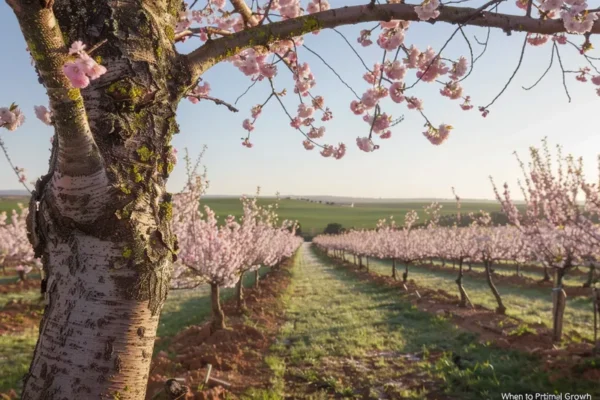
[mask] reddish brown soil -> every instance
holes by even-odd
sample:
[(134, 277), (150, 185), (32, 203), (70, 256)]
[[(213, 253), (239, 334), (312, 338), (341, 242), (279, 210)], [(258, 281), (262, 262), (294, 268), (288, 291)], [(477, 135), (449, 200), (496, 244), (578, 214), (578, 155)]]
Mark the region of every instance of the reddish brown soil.
[[(495, 283), (504, 284), (526, 288), (546, 288), (551, 289), (553, 286), (553, 282), (549, 281), (536, 280), (529, 277), (512, 275), (506, 275), (495, 273), (493, 273), (493, 279)], [(577, 286), (563, 286), (563, 287), (568, 297), (587, 296), (591, 296), (591, 289)], [(441, 271), (445, 272), (454, 271), (458, 274), (458, 268), (454, 269), (450, 266), (443, 267), (439, 265), (423, 264), (414, 266), (414, 268), (422, 268), (434, 271)], [(472, 270), (470, 272), (467, 268), (463, 268), (464, 275), (474, 277), (480, 279), (486, 279), (485, 272)]]
[(16, 334), (29, 329), (34, 328), (39, 326), (39, 322), (43, 311), (43, 305), (40, 303), (33, 304), (20, 300), (11, 301), (2, 308), (0, 310), (0, 335), (11, 334)]
[[(585, 364), (586, 360), (590, 360), (593, 356), (593, 344), (573, 331), (562, 335), (566, 346), (559, 348), (553, 344), (551, 330), (542, 324), (528, 324), (516, 318), (498, 314), (493, 311), (478, 305), (473, 308), (460, 308), (458, 295), (452, 295), (443, 289), (433, 290), (417, 286), (414, 281), (409, 279), (407, 286), (408, 291), (404, 290), (403, 283), (392, 278), (368, 272), (364, 268), (360, 270), (354, 264), (340, 260), (332, 259), (337, 264), (346, 268), (354, 273), (357, 277), (387, 286), (398, 287), (418, 309), (427, 312), (447, 316), (454, 323), (463, 329), (478, 334), (480, 343), (490, 342), (498, 347), (522, 351), (538, 355), (542, 358), (545, 368), (555, 377), (573, 376), (574, 379), (584, 379), (597, 380), (600, 376), (600, 369)], [(514, 328), (526, 326), (536, 333), (525, 333), (521, 335), (511, 334)]]
[(14, 293), (19, 292), (27, 291), (35, 289), (39, 291), (40, 289), (40, 281), (36, 279), (37, 280), (31, 279), (27, 279), (29, 280), (21, 281), (15, 283), (0, 285), (0, 294)]
[[(221, 399), (228, 395), (239, 395), (250, 387), (259, 389), (268, 387), (271, 371), (264, 361), (264, 355), (275, 338), (279, 325), (283, 320), (282, 308), (278, 299), (290, 282), (289, 271), (284, 268), (269, 272), (261, 280), (260, 289), (248, 289), (244, 291), (247, 310), (242, 314), (238, 313), (233, 298), (222, 306), (227, 317), (228, 329), (210, 335), (208, 322), (200, 326), (192, 326), (181, 332), (173, 338), (167, 352), (160, 352), (152, 363), (146, 399), (150, 399), (162, 390), (166, 381), (172, 378), (181, 379), (182, 383), (190, 388), (190, 392), (180, 399)], [(228, 388), (217, 387), (207, 390), (199, 390), (207, 373), (207, 363), (212, 365), (211, 376), (231, 384)], [(249, 318), (260, 330), (244, 324)], [(163, 392), (154, 400), (165, 398)], [(176, 354), (169, 357), (169, 353)]]

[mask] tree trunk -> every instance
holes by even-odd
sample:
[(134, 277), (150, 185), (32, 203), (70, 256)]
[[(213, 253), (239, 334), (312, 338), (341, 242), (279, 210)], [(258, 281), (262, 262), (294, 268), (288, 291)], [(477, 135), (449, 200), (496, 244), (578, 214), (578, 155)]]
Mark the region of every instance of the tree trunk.
[(356, 266), (356, 255), (353, 254), (353, 262)]
[(592, 298), (594, 314), (594, 341), (595, 345), (594, 350), (597, 353), (600, 348), (600, 341), (598, 341), (598, 316), (600, 316), (600, 289), (596, 288), (592, 288)]
[(366, 256), (366, 269), (368, 273), (369, 271), (369, 258), (370, 257)]
[(517, 276), (521, 276), (521, 271), (520, 273), (521, 265), (520, 263), (516, 263), (516, 274)]
[(551, 279), (550, 275), (548, 271), (548, 268), (546, 264), (547, 263), (543, 263), (543, 268), (544, 276), (542, 281), (545, 282), (550, 281)]
[(243, 311), (245, 308), (245, 304), (243, 290), (243, 279), (244, 273), (241, 273), (237, 283), (236, 284), (235, 292), (237, 307), (239, 311)]
[(552, 291), (553, 309), (553, 340), (558, 343), (562, 338), (563, 322), (564, 312), (566, 304), (566, 293), (562, 287), (562, 283), (564, 275), (564, 269), (560, 268), (555, 271), (555, 286)]
[(397, 280), (396, 267), (396, 259), (393, 259), (392, 262), (392, 278), (395, 280)]
[(470, 263), (466, 264), (468, 265), (468, 271), (471, 272), (472, 270), (472, 263)]
[(445, 267), (446, 263), (446, 261), (443, 257), (442, 262), (442, 267)]
[(259, 287), (259, 282), (260, 278), (259, 269), (258, 269), (256, 270), (255, 271), (255, 278), (254, 287), (257, 288)]
[[(182, 4), (175, 1), (151, 0), (136, 3), (74, 0), (34, 1), (10, 0), (12, 6), (37, 68), (39, 79), (48, 92), (55, 134), (48, 173), (37, 182), (30, 203), (27, 223), (29, 235), (36, 257), (42, 257), (47, 302), (30, 368), (24, 382), (23, 399), (80, 399), (117, 398), (131, 400), (144, 400), (159, 315), (169, 288), (172, 262), (176, 259), (177, 241), (171, 230), (171, 195), (166, 192), (166, 181), (174, 165), (169, 159), (171, 135), (178, 132), (175, 116), (177, 104), (194, 84), (191, 73), (166, 33), (175, 27)], [(82, 40), (89, 48), (102, 43), (92, 55), (109, 71), (82, 90), (74, 89), (61, 67), (68, 61), (66, 49), (76, 40)]]
[(463, 265), (462, 260), (459, 260), (459, 273), (457, 278), (456, 281), (455, 281), (458, 287), (460, 295), (460, 301), (459, 306), (465, 308), (463, 307), (467, 307), (467, 303), (473, 307), (472, 303), (467, 293), (462, 284), (463, 272)]
[(212, 310), (211, 333), (213, 333), (226, 328), (225, 321), (225, 316), (220, 303), (220, 289), (217, 284), (211, 283), (211, 306)]
[(486, 279), (489, 286), (497, 302), (498, 306), (495, 313), (501, 314), (505, 314), (507, 308), (503, 304), (500, 294), (494, 284), (492, 278), (491, 266), (491, 262), (485, 261), (484, 263), (486, 274)]
[(590, 265), (589, 267), (589, 271), (587, 280), (586, 281), (583, 285), (583, 287), (591, 287), (593, 283), (595, 273), (595, 269), (594, 265)]
[(18, 272), (17, 270), (18, 278), (20, 281), (24, 281), (26, 280), (26, 276), (25, 271), (21, 270), (19, 270)]
[(404, 283), (406, 284), (407, 283), (408, 271), (409, 273), (408, 264), (410, 263), (406, 262), (405, 265), (405, 271), (402, 276), (403, 282)]

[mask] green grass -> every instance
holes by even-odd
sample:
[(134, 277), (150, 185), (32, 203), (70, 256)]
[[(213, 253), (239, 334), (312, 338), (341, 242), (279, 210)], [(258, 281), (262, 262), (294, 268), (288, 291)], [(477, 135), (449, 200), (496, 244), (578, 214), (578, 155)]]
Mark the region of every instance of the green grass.
[[(460, 331), (445, 318), (421, 312), (400, 296), (397, 288), (388, 288), (358, 279), (347, 269), (333, 266), (326, 258), (317, 256), (306, 246), (302, 249), (286, 299), (288, 320), (281, 330), (277, 343), (273, 346), (269, 364), (278, 378), (279, 396), (294, 398), (322, 398), (335, 393), (339, 396), (359, 398), (353, 387), (370, 388), (375, 399), (383, 391), (395, 391), (396, 398), (427, 398), (427, 393), (414, 388), (400, 388), (393, 383), (411, 373), (423, 381), (438, 382), (450, 398), (463, 399), (497, 399), (501, 392), (521, 393), (526, 392), (554, 393), (559, 392), (599, 393), (598, 387), (589, 383), (560, 380), (551, 383), (536, 357), (517, 352), (497, 349), (477, 342), (473, 334)], [(344, 377), (346, 369), (335, 370), (335, 365), (362, 365), (369, 366), (351, 378)], [(374, 352), (394, 352), (398, 356), (378, 360), (374, 365), (363, 362)], [(463, 359), (458, 365), (452, 361), (457, 354)], [(429, 360), (430, 354), (443, 354), (438, 358)], [(410, 360), (406, 355), (421, 356)], [(289, 384), (281, 385), (285, 378)]]
[(4, 335), (0, 336), (0, 392), (8, 391), (12, 388), (16, 389), (20, 385), (20, 381), (28, 370), (31, 358), (38, 334), (36, 329), (31, 329), (19, 335)]
[[(298, 200), (280, 200), (278, 212), (281, 220), (285, 219), (298, 220), (301, 224), (303, 233), (313, 235), (321, 233), (329, 223), (340, 223), (343, 227), (368, 228), (375, 228), (378, 220), (384, 218), (389, 218), (392, 214), (399, 223), (403, 223), (404, 215), (411, 210), (418, 211), (420, 222), (427, 219), (422, 207), (430, 204), (425, 202), (406, 202), (374, 204), (370, 203), (355, 203), (353, 208), (336, 205), (328, 205)], [(206, 205), (213, 209), (217, 215), (222, 216), (231, 215), (240, 216), (242, 211), (239, 199), (224, 198), (226, 199), (201, 199), (201, 205)], [(495, 211), (500, 211), (499, 205), (495, 203), (474, 203), (466, 202), (461, 205), (461, 212), (466, 213), (482, 210), (490, 212)], [(444, 202), (441, 214), (456, 214), (456, 204), (452, 202)], [(259, 204), (269, 204), (273, 200), (259, 200)]]
[[(542, 323), (549, 327), (552, 327), (552, 305), (550, 288), (526, 288), (495, 282), (507, 309), (507, 315), (513, 316), (529, 323)], [(593, 339), (593, 306), (590, 297), (567, 298), (564, 319), (564, 332), (574, 330), (583, 337)], [(458, 295), (458, 288), (454, 282), (458, 271), (447, 265), (447, 270), (439, 271), (434, 271), (410, 265), (408, 279), (413, 279), (418, 286), (435, 290), (443, 289), (452, 294)], [(463, 276), (463, 284), (472, 302), (493, 310), (498, 306), (488, 285), (484, 278), (469, 276)], [(370, 270), (378, 274), (391, 276), (391, 261), (369, 260)], [(404, 266), (397, 264), (399, 278), (404, 270)], [(347, 256), (348, 261), (352, 260), (352, 256)]]
[[(368, 203), (355, 203), (353, 208), (338, 204), (328, 205), (298, 200), (288, 200), (282, 199), (279, 204), (279, 215), (281, 220), (286, 219), (297, 220), (301, 223), (303, 234), (314, 235), (321, 233), (329, 223), (339, 223), (348, 228), (353, 227), (358, 228), (375, 228), (378, 220), (382, 218), (389, 218), (392, 214), (399, 223), (403, 223), (404, 215), (411, 210), (417, 211), (419, 215), (419, 222), (425, 221), (427, 217), (422, 208), (431, 203), (425, 202)], [(201, 206), (208, 205), (220, 218), (229, 215), (240, 216), (242, 212), (241, 201), (237, 198), (226, 198), (212, 199), (201, 199)], [(499, 204), (492, 202), (462, 202), (460, 211), (465, 214), (482, 210), (489, 212), (500, 211)], [(12, 199), (0, 198), (0, 211), (9, 211), (17, 207), (16, 203), (21, 202), (27, 205), (29, 198), (23, 198), (18, 200)], [(441, 214), (453, 214), (457, 211), (455, 202), (442, 202)], [(259, 199), (259, 204), (272, 204), (275, 199)]]
[[(157, 335), (164, 340), (160, 341), (155, 347), (155, 353), (168, 347), (169, 339), (188, 326), (202, 323), (208, 319), (211, 313), (210, 300), (210, 291), (207, 285), (193, 290), (171, 290), (161, 313)], [(38, 334), (37, 328), (15, 335), (0, 336), (0, 392), (19, 388), (19, 381), (27, 371), (35, 346)], [(21, 299), (25, 302), (33, 302), (39, 300), (39, 290), (32, 290), (24, 292), (4, 294), (0, 294), (0, 313), (2, 308), (8, 301)], [(232, 297), (234, 293), (233, 289), (226, 289), (221, 291), (221, 299), (224, 301)], [(245, 287), (254, 284), (254, 273), (247, 273), (244, 281)], [(262, 275), (267, 272), (268, 268), (261, 268), (260, 273)]]

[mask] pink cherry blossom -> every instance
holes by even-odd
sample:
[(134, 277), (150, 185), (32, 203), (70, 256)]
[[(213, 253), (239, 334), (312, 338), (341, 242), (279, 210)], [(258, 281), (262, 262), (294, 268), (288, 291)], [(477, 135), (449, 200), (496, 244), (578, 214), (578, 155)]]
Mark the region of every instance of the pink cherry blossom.
[(78, 88), (84, 88), (88, 86), (90, 82), (90, 80), (81, 67), (78, 62), (71, 62), (64, 65), (63, 71), (67, 77), (70, 81), (73, 87)]
[(52, 112), (48, 110), (45, 106), (41, 105), (43, 106), (34, 106), (35, 114), (37, 118), (45, 124), (48, 125), (52, 125)]
[(424, 0), (420, 6), (415, 7), (415, 11), (417, 14), (420, 20), (425, 21), (430, 19), (434, 19), (438, 17), (440, 13), (437, 9), (440, 4), (438, 0)]

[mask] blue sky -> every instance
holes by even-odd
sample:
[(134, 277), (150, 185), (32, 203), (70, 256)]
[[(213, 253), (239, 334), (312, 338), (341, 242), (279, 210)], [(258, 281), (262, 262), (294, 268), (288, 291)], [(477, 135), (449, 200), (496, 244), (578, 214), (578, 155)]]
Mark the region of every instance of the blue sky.
[[(454, 126), (451, 137), (442, 146), (433, 146), (422, 135), (424, 121), (416, 111), (406, 109), (405, 104), (384, 103), (384, 110), (396, 117), (405, 115), (405, 121), (393, 128), (393, 138), (379, 142), (382, 148), (372, 153), (364, 153), (357, 148), (355, 139), (368, 134), (368, 125), (348, 110), (353, 94), (316, 57), (300, 48), (300, 60), (309, 62), (318, 82), (312, 93), (323, 96), (334, 114), (334, 119), (326, 123), (325, 143), (345, 142), (348, 146), (347, 155), (341, 160), (322, 158), (316, 150), (308, 152), (301, 146), (302, 136), (289, 125), (289, 121), (275, 100), (268, 104), (257, 122), (252, 136), (253, 148), (241, 147), (242, 121), (249, 116), (251, 107), (264, 101), (269, 92), (268, 83), (258, 83), (237, 105), (241, 113), (233, 114), (223, 107), (205, 101), (195, 105), (183, 100), (177, 117), (182, 132), (174, 137), (173, 144), (182, 154), (186, 146), (194, 158), (204, 145), (208, 146), (204, 160), (211, 184), (208, 194), (253, 194), (257, 186), (261, 186), (263, 194), (333, 195), (371, 197), (427, 197), (450, 198), (452, 185), (463, 198), (494, 198), (488, 175), (500, 183), (507, 181), (515, 188), (520, 172), (512, 153), (515, 149), (525, 158), (529, 145), (539, 145), (546, 135), (551, 144), (562, 144), (566, 152), (583, 157), (590, 179), (597, 174), (596, 158), (600, 150), (600, 137), (597, 131), (596, 116), (600, 101), (592, 84), (576, 82), (573, 74), (566, 75), (572, 102), (568, 104), (556, 59), (552, 70), (536, 89), (526, 92), (522, 88), (536, 81), (548, 65), (551, 45), (538, 48), (528, 46), (521, 69), (511, 85), (484, 119), (476, 109), (465, 112), (453, 101), (439, 95), (439, 85), (419, 83), (414, 94), (424, 100), (425, 113), (434, 124), (446, 123)], [(15, 132), (0, 131), (15, 163), (26, 168), (30, 179), (44, 173), (47, 169), (52, 130), (35, 119), (33, 105), (47, 104), (45, 89), (39, 85), (14, 15), (5, 2), (0, 2), (0, 37), (9, 38), (3, 45), (3, 60), (0, 65), (0, 105), (19, 104), (29, 117), (24, 126)], [(475, 106), (488, 104), (504, 85), (516, 66), (524, 35), (516, 33), (509, 36), (493, 29), (487, 51), (477, 63), (471, 76), (464, 82), (465, 92), (470, 95)], [(340, 37), (334, 31), (324, 31), (317, 35), (306, 35), (306, 44), (323, 56), (358, 93), (362, 94), (369, 86), (362, 78), (365, 69)], [(203, 77), (212, 87), (212, 95), (233, 103), (251, 81), (227, 62), (210, 69)], [(455, 28), (449, 24), (412, 23), (404, 43), (423, 49), (428, 45), (438, 50)], [(0, 160), (0, 189), (21, 189), (2, 154)], [(562, 59), (567, 69), (576, 69), (586, 65), (584, 60), (573, 48), (561, 47)], [(443, 53), (448, 59), (468, 54), (467, 43), (458, 35)], [(185, 169), (181, 158), (169, 181), (168, 190), (179, 191), (185, 179)], [(366, 48), (355, 47), (370, 67), (381, 59), (382, 51), (376, 45)], [(276, 90), (293, 90), (291, 75), (282, 69), (276, 80)], [(373, 27), (373, 23), (340, 28), (354, 45), (360, 29)], [(469, 38), (484, 38), (487, 30), (468, 26), (465, 30)], [(284, 101), (292, 113), (297, 109), (297, 97), (288, 94)], [(201, 43), (190, 40), (180, 47), (182, 52), (188, 52)], [(512, 12), (514, 7), (505, 4), (500, 12)], [(352, 0), (343, 4), (362, 4), (367, 0)], [(472, 40), (475, 55), (482, 49)], [(411, 83), (415, 72), (410, 70), (407, 81)], [(574, 41), (579, 44), (583, 38), (575, 36)]]

